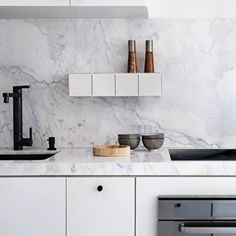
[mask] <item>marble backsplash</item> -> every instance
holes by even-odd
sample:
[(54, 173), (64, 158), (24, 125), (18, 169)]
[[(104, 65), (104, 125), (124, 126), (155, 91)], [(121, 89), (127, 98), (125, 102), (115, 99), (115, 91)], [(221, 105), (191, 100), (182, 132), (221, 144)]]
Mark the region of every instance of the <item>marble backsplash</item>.
[[(166, 137), (164, 145), (168, 147), (235, 147), (236, 139), (236, 19), (155, 19), (151, 20), (121, 19), (37, 19), (33, 20), (0, 20), (0, 93), (12, 91), (12, 85), (31, 84), (31, 89), (24, 92), (24, 135), (28, 137), (28, 128), (33, 127), (34, 147), (47, 146), (46, 139), (50, 136), (56, 136), (57, 147), (83, 147), (95, 144), (113, 143), (117, 141), (117, 133), (156, 132), (164, 132)], [(125, 72), (127, 61), (127, 40), (131, 38), (137, 39), (139, 70), (143, 72), (144, 56), (144, 41), (151, 38), (154, 40), (156, 69), (162, 73), (163, 79), (163, 97), (135, 98), (73, 98), (68, 96), (68, 74), (79, 72)], [(0, 147), (12, 147), (12, 102), (5, 104), (0, 99)]]

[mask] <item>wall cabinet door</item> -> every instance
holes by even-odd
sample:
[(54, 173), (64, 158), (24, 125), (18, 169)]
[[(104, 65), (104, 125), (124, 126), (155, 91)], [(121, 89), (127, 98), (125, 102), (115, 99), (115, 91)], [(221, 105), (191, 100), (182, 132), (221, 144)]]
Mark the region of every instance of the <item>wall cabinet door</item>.
[(65, 179), (61, 178), (0, 178), (0, 235), (5, 236), (65, 236)]
[(226, 195), (236, 195), (236, 177), (177, 177), (141, 177), (137, 178), (136, 195), (136, 236), (158, 236), (158, 226), (157, 228), (158, 221), (158, 202), (157, 197), (160, 195)]
[(134, 236), (134, 178), (105, 178), (102, 177), (98, 178), (67, 178), (67, 220), (68, 224), (67, 229), (67, 236), (96, 236), (94, 235), (103, 236)]
[(72, 96), (79, 96), (83, 97), (92, 96), (92, 75), (90, 74), (70, 74), (69, 77), (69, 95)]
[(139, 74), (139, 96), (161, 96), (162, 94), (162, 81), (161, 74), (155, 73), (141, 73), (143, 74)]
[(138, 82), (138, 74), (134, 74), (130, 73), (131, 74), (126, 73), (128, 74), (116, 74), (116, 96), (137, 96), (139, 95)]
[(104, 97), (109, 96), (115, 96), (115, 75), (113, 74), (95, 74), (92, 76), (93, 82), (93, 96), (100, 96)]
[(0, 2), (0, 6), (69, 6), (69, 0), (1, 0)]

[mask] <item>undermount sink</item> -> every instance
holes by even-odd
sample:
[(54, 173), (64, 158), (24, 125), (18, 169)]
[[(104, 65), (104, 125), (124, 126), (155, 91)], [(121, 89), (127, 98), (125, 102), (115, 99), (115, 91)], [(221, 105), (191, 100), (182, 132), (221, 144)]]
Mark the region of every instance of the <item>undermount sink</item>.
[(59, 152), (45, 151), (11, 151), (7, 150), (9, 151), (5, 151), (1, 152), (0, 150), (0, 160), (44, 160), (49, 158), (57, 154)]

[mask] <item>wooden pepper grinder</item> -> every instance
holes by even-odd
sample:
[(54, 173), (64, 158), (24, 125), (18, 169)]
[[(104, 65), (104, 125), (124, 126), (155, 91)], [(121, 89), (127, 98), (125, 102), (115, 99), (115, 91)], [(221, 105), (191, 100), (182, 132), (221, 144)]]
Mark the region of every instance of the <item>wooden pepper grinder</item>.
[(136, 44), (135, 40), (129, 40), (128, 43), (128, 53), (129, 51), (128, 58), (128, 73), (137, 73), (138, 71), (137, 65), (136, 48)]
[(153, 50), (153, 40), (146, 40), (146, 49), (145, 64), (145, 70), (144, 68), (145, 73), (154, 73), (154, 65)]

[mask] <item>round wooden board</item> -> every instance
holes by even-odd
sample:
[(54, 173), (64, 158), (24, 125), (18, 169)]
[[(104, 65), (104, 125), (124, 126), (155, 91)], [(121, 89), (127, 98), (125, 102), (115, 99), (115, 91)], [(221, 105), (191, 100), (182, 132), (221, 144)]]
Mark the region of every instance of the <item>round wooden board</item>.
[(93, 147), (93, 154), (94, 156), (105, 157), (120, 157), (129, 156), (130, 154), (130, 146), (120, 145), (106, 145), (104, 146), (97, 146)]

